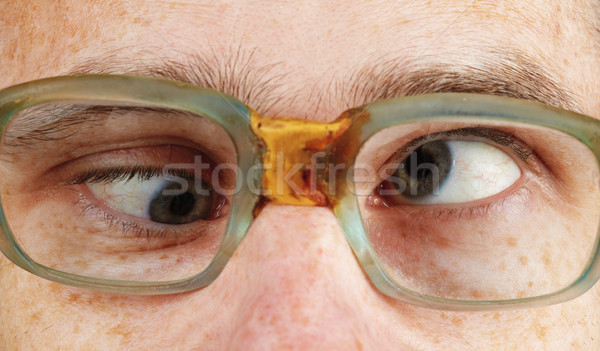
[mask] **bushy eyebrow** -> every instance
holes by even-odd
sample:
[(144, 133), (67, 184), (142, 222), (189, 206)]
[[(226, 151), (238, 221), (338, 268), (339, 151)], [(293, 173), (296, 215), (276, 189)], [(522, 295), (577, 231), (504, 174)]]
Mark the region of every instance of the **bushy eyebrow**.
[(277, 73), (275, 69), (280, 63), (273, 63), (261, 64), (256, 60), (255, 53), (256, 49), (244, 50), (239, 48), (228, 55), (218, 55), (213, 51), (209, 51), (201, 55), (197, 53), (189, 54), (181, 53), (173, 57), (162, 58), (150, 55), (153, 59), (123, 58), (122, 51), (127, 49), (120, 49), (98, 57), (90, 57), (78, 63), (68, 71), (65, 75), (90, 74), (129, 74), (156, 77), (179, 81), (219, 91), (235, 97), (263, 114), (268, 114), (272, 108), (286, 98), (281, 92), (283, 74)]
[[(504, 96), (535, 101), (573, 111), (581, 111), (579, 105), (571, 92), (545, 69), (521, 51), (505, 49), (501, 50), (488, 49), (476, 60), (477, 64), (452, 64), (443, 62), (442, 58), (426, 57), (411, 62), (401, 57), (371, 60), (346, 76), (333, 81), (326, 91), (320, 88), (321, 103), (332, 106), (332, 101), (342, 101), (342, 108), (350, 108), (377, 100), (412, 95), (447, 92), (464, 92)], [(254, 51), (244, 53), (240, 50), (232, 57), (220, 61), (216, 55), (204, 57), (197, 55), (179, 55), (177, 59), (154, 60), (128, 59), (118, 59), (114, 56), (105, 55), (101, 58), (90, 58), (73, 67), (67, 74), (133, 74), (158, 77), (181, 81), (217, 90), (236, 97), (262, 114), (275, 109), (277, 104), (285, 103), (286, 95), (295, 96), (298, 92), (291, 89), (284, 93), (281, 88), (283, 75), (273, 72), (278, 63), (259, 65), (254, 58)], [(19, 144), (55, 140), (56, 135), (68, 136), (84, 124), (97, 122), (93, 115), (77, 114), (63, 120), (59, 118), (50, 125), (42, 122), (39, 128), (35, 128), (36, 120), (34, 112), (28, 118), (28, 127), (35, 135), (27, 140), (20, 137)], [(334, 108), (325, 108), (328, 112)]]
[[(315, 82), (311, 96), (317, 96), (326, 113), (354, 107), (377, 100), (412, 95), (447, 92), (464, 92), (504, 96), (534, 101), (578, 112), (582, 111), (574, 94), (547, 69), (522, 50), (506, 47), (482, 47), (473, 52), (465, 48), (465, 61), (475, 63), (449, 63), (442, 57), (423, 55), (415, 60), (401, 56), (386, 58), (373, 58), (350, 72), (336, 72), (336, 79), (326, 77), (331, 72), (324, 72), (323, 80), (331, 79), (331, 85)], [(257, 62), (255, 49), (245, 50), (240, 48), (228, 54), (219, 55), (212, 51), (201, 54), (180, 54), (173, 58), (146, 60), (133, 58), (119, 59), (118, 49), (114, 54), (107, 54), (82, 61), (66, 74), (133, 74), (158, 77), (181, 81), (220, 91), (237, 98), (262, 114), (267, 115), (276, 114), (282, 104), (292, 103), (302, 87), (283, 86), (286, 75), (279, 69), (280, 62), (266, 63)], [(343, 101), (342, 106), (335, 102)], [(315, 116), (296, 116), (310, 118)]]
[(356, 71), (347, 79), (336, 82), (335, 91), (338, 95), (338, 99), (344, 100), (348, 108), (378, 100), (405, 96), (447, 92), (464, 93), (473, 93), (502, 96), (534, 101), (577, 112), (581, 111), (580, 105), (572, 92), (546, 69), (540, 65), (531, 57), (522, 51), (506, 48), (500, 50), (495, 48), (488, 48), (478, 57), (474, 58), (472, 64), (445, 63), (442, 59), (433, 57), (421, 57), (420, 60), (409, 61), (399, 58), (372, 60)]

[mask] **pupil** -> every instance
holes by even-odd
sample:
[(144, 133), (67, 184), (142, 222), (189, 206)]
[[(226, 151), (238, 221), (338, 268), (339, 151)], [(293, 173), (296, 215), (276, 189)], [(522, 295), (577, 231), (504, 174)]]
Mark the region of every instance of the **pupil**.
[(170, 207), (170, 211), (175, 215), (182, 216), (187, 214), (191, 211), (194, 206), (195, 199), (193, 194), (187, 191), (186, 193), (179, 195), (174, 196), (171, 203)]
[(404, 182), (405, 188), (400, 192), (403, 196), (416, 198), (429, 195), (436, 192), (446, 179), (451, 170), (453, 162), (451, 153), (445, 141), (433, 141), (419, 147), (406, 158), (396, 173)]
[[(201, 180), (189, 180), (188, 189), (185, 193), (178, 194), (177, 191), (181, 189), (181, 185), (174, 182), (169, 182), (156, 193), (155, 197), (151, 200), (149, 208), (149, 214), (150, 220), (160, 223), (171, 224), (183, 224), (205, 219), (209, 218), (214, 208), (214, 191)], [(202, 182), (202, 191), (196, 193), (195, 182)], [(175, 192), (175, 194), (168, 194)]]
[(432, 168), (426, 166), (427, 164), (431, 165), (435, 165), (436, 159), (435, 154), (433, 154), (435, 148), (430, 147), (430, 144), (425, 144), (414, 151), (409, 158), (404, 161), (404, 166), (409, 176), (413, 178), (418, 182), (422, 182), (426, 181), (428, 176), (431, 177), (433, 173)]

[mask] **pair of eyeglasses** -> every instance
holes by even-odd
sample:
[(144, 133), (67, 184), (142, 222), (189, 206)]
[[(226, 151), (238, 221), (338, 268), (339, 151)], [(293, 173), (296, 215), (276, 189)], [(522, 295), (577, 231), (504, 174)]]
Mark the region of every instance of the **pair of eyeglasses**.
[(173, 294), (205, 287), (216, 279), (265, 203), (331, 207), (360, 265), (380, 292), (404, 302), (430, 308), (454, 310), (487, 310), (541, 306), (573, 299), (591, 288), (599, 278), (598, 237), (600, 206), (599, 168), (600, 122), (594, 118), (528, 101), (486, 95), (443, 93), (383, 100), (346, 111), (332, 123), (263, 117), (238, 100), (213, 90), (157, 78), (111, 75), (85, 75), (52, 78), (26, 83), (0, 91), (1, 142), (0, 147), (1, 250), (13, 263), (40, 277), (72, 286), (126, 294)]

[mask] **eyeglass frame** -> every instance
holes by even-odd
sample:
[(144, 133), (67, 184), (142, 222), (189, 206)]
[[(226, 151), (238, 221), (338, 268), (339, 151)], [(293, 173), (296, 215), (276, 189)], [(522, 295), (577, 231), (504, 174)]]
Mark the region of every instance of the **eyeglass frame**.
[[(362, 145), (379, 131), (396, 125), (433, 119), (440, 120), (453, 118), (516, 122), (551, 128), (575, 137), (591, 150), (597, 161), (600, 160), (600, 121), (588, 116), (535, 102), (505, 97), (464, 93), (437, 93), (376, 101), (347, 111), (341, 114), (351, 122), (342, 135), (329, 144), (325, 151), (327, 159), (335, 163), (345, 163), (346, 167), (338, 173), (335, 196), (329, 195), (328, 205), (333, 211), (357, 260), (372, 282), (383, 294), (409, 304), (442, 310), (467, 311), (485, 311), (539, 307), (571, 300), (589, 290), (600, 278), (599, 237), (597, 233), (592, 256), (587, 267), (580, 277), (569, 286), (552, 293), (532, 297), (504, 300), (452, 300), (421, 294), (396, 284), (385, 271), (367, 237), (360, 213), (358, 199), (344, 184), (355, 160)], [(26, 108), (45, 103), (70, 101), (157, 107), (186, 111), (206, 117), (224, 129), (229, 135), (234, 145), (239, 169), (247, 175), (250, 168), (262, 162), (266, 149), (261, 146), (263, 142), (251, 128), (251, 117), (260, 115), (235, 98), (214, 90), (180, 82), (160, 78), (125, 75), (74, 75), (42, 79), (13, 86), (0, 91), (0, 133), (3, 141), (5, 129), (13, 116)], [(0, 251), (13, 263), (39, 277), (70, 286), (122, 294), (149, 295), (178, 293), (200, 289), (212, 283), (218, 276), (246, 234), (255, 216), (255, 211), (262, 199), (261, 195), (243, 187), (232, 196), (228, 222), (222, 243), (208, 267), (194, 276), (176, 281), (156, 282), (125, 281), (93, 278), (58, 271), (34, 262), (18, 245), (10, 229), (0, 200)], [(260, 189), (263, 175), (260, 170), (255, 172), (255, 182)]]

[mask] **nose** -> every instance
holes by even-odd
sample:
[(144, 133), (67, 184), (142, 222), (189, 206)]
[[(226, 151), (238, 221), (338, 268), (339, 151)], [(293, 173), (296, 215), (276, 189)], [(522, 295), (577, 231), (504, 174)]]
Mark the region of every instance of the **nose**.
[(372, 341), (364, 307), (365, 296), (371, 288), (346, 241), (333, 213), (328, 208), (285, 206), (267, 206), (256, 219), (228, 266), (216, 282), (218, 288), (229, 290), (235, 312), (231, 316), (232, 328), (229, 341), (229, 349), (261, 350), (272, 349), (309, 349), (348, 350), (361, 349)]

